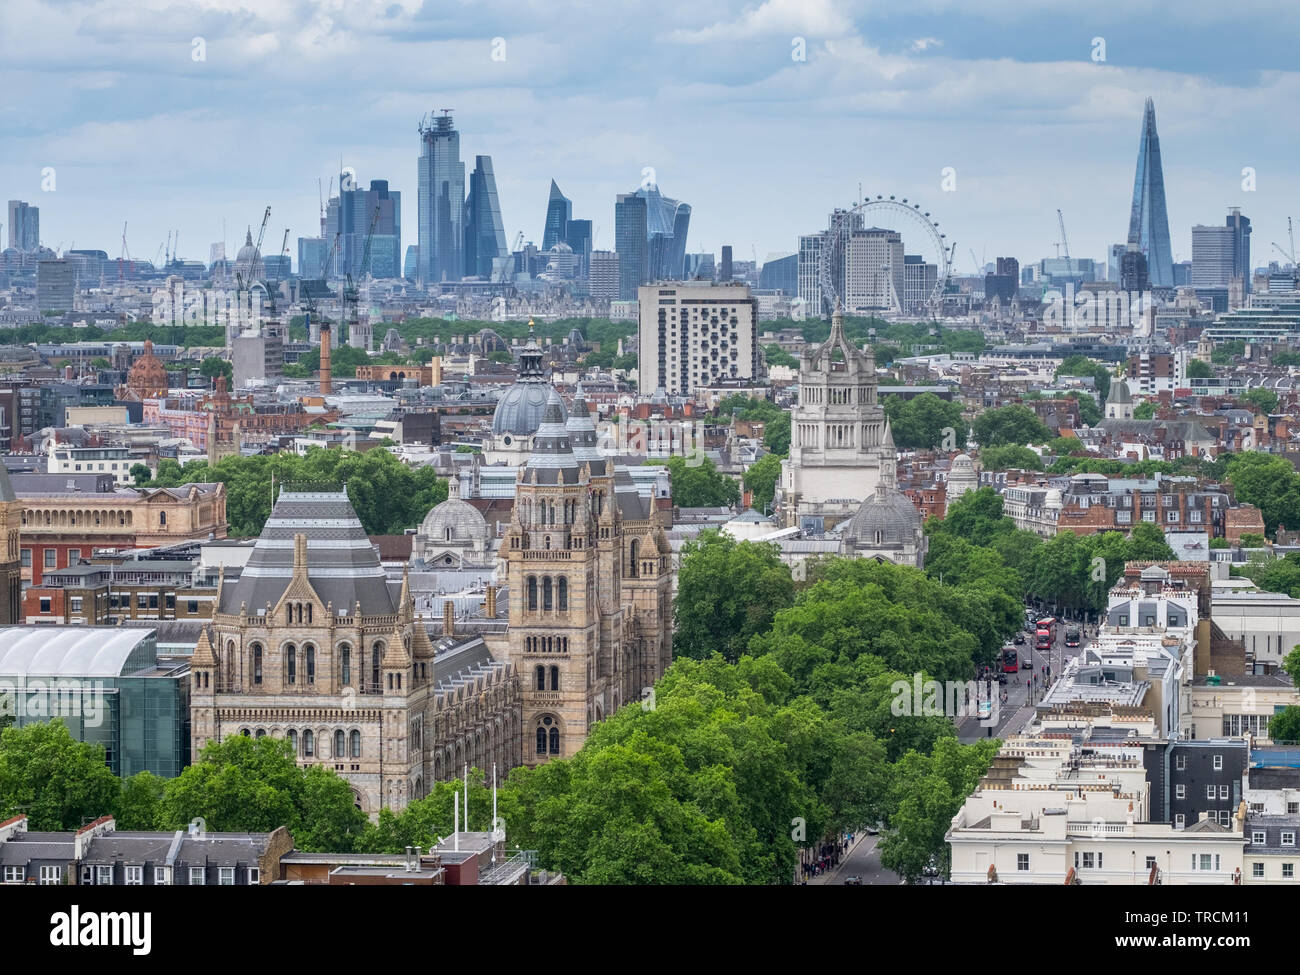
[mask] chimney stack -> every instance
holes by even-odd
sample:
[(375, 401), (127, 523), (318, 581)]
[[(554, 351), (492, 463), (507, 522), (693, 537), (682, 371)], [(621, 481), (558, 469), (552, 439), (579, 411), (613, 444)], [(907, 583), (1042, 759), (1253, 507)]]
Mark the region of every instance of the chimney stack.
[(320, 368), (319, 391), (322, 396), (332, 393), (331, 378), (331, 329), (329, 323), (322, 323), (320, 330)]
[(489, 619), (495, 619), (496, 615), (496, 589), (494, 585), (488, 584), (486, 588), (485, 609), (485, 617)]
[(450, 636), (454, 634), (455, 609), (455, 603), (451, 600), (445, 600), (444, 607), (443, 636)]

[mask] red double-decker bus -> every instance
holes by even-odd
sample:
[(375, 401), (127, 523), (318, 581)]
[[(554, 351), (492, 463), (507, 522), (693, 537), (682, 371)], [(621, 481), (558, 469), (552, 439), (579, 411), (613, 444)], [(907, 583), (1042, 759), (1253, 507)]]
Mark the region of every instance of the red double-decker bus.
[(1004, 673), (1014, 673), (1018, 672), (1018, 655), (1016, 650), (1011, 647), (1005, 647), (1002, 653), (1002, 664)]
[(1055, 628), (1058, 621), (1053, 617), (1047, 617), (1037, 621), (1035, 649), (1040, 650), (1047, 650), (1052, 647), (1054, 638)]

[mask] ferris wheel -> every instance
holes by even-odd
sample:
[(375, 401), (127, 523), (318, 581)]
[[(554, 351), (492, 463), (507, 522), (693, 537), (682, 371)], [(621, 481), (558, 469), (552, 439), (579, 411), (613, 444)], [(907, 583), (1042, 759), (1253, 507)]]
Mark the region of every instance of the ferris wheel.
[[(915, 312), (937, 317), (951, 272), (951, 257), (956, 244), (949, 245), (936, 220), (917, 203), (879, 195), (834, 213), (832, 225), (824, 236), (820, 253), (819, 276), (823, 313), (828, 315), (838, 302), (849, 313), (865, 310), (861, 289), (865, 286), (871, 293), (865, 297), (870, 308), (902, 314)], [(886, 241), (878, 248), (854, 246), (855, 233), (871, 230), (892, 231), (901, 237), (901, 248)], [(897, 256), (903, 249), (920, 257), (919, 280), (909, 282), (906, 267), (896, 267)], [(934, 267), (932, 282), (927, 267)]]

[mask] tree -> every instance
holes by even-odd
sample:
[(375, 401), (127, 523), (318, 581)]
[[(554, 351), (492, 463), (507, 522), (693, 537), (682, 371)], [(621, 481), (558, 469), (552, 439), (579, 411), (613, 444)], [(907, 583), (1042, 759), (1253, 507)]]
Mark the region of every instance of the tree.
[(147, 770), (121, 780), (121, 793), (116, 812), (117, 829), (125, 830), (151, 831), (158, 828), (161, 807), (167, 780)]
[(1129, 534), (1127, 557), (1129, 561), (1168, 561), (1175, 559), (1175, 554), (1166, 541), (1163, 530), (1156, 524), (1143, 521), (1134, 526)]
[(233, 364), (229, 361), (218, 356), (207, 356), (202, 359), (199, 369), (201, 375), (210, 380), (223, 375), (228, 383), (233, 381)]
[(789, 568), (780, 561), (778, 548), (768, 543), (739, 542), (722, 533), (706, 532), (682, 548), (675, 612), (674, 652), (678, 656), (704, 660), (716, 652), (734, 663), (755, 635), (769, 628), (776, 613), (794, 602), (794, 587)]
[(129, 472), (132, 479), (136, 486), (142, 485), (152, 480), (153, 474), (149, 467), (142, 463), (137, 463), (132, 465)]
[(1042, 471), (1042, 461), (1039, 455), (1028, 448), (1014, 445), (984, 448), (980, 453), (981, 464), (985, 470), (1000, 471), (1017, 469)]
[(1284, 708), (1279, 712), (1272, 715), (1269, 724), (1268, 736), (1276, 743), (1300, 743), (1300, 707), (1292, 705)]
[(1256, 407), (1261, 413), (1270, 414), (1276, 411), (1279, 400), (1278, 394), (1274, 390), (1261, 386), (1248, 389), (1238, 397), (1242, 403)]
[(1111, 376), (1110, 371), (1103, 365), (1083, 355), (1072, 355), (1065, 358), (1055, 372), (1055, 376), (1092, 377), (1098, 394), (1103, 400), (1108, 396)]
[(987, 410), (977, 417), (973, 426), (974, 434), (981, 447), (993, 447), (1011, 444), (1025, 445), (1032, 442), (1043, 443), (1052, 438), (1052, 433), (1038, 418), (1032, 410), (1020, 404), (1013, 405)]
[(1275, 455), (1268, 455), (1252, 451), (1233, 455), (1227, 463), (1226, 476), (1234, 487), (1237, 499), (1254, 505), (1260, 509), (1266, 529), (1271, 533), (1279, 526), (1300, 526), (1300, 476), (1286, 458)]
[(304, 769), (296, 764), (291, 744), (282, 738), (236, 735), (219, 742), (208, 742), (197, 761), (167, 783), (158, 816), (161, 828), (178, 829), (201, 817), (209, 830), (268, 832), (285, 825), (301, 850), (348, 852), (367, 826), (366, 816), (356, 807), (350, 785), (332, 770), (316, 764)]
[(1188, 363), (1187, 372), (1188, 379), (1205, 379), (1212, 378), (1214, 374), (1211, 365), (1201, 360), (1193, 359)]
[(667, 465), (669, 469), (674, 504), (680, 507), (734, 507), (740, 503), (740, 490), (736, 481), (718, 472), (714, 464), (708, 458), (700, 457), (692, 458), (693, 463), (680, 456), (668, 458)]
[(799, 369), (799, 359), (773, 343), (763, 347), (768, 365), (782, 366), (794, 369)]
[(1139, 404), (1134, 408), (1133, 415), (1133, 419), (1144, 420), (1149, 420), (1154, 418), (1155, 412), (1155, 405), (1153, 401), (1148, 400)]
[(1047, 453), (1054, 455), (1067, 455), (1077, 452), (1082, 452), (1086, 449), (1081, 440), (1073, 436), (1062, 436), (1051, 440), (1046, 446)]
[(1067, 397), (1077, 401), (1079, 414), (1081, 423), (1090, 427), (1096, 426), (1102, 419), (1102, 412), (1093, 396), (1089, 393), (1075, 390), (1067, 393)]
[(1267, 546), (1267, 540), (1265, 536), (1255, 533), (1242, 533), (1239, 538), (1239, 542), (1243, 548), (1261, 548)]
[(103, 746), (74, 740), (61, 718), (47, 722), (39, 722), (20, 727), (9, 727), (0, 732), (0, 818), (6, 819), (18, 812), (27, 814), (30, 829), (37, 831), (73, 830), (116, 809), (120, 792), (119, 781), (106, 764)]
[(942, 446), (946, 448), (960, 448), (966, 444), (966, 428), (960, 404), (949, 402), (931, 393), (925, 393), (907, 400), (897, 395), (886, 396), (883, 405), (886, 414), (889, 418), (894, 442), (898, 447), (906, 449), (924, 449)]
[(752, 494), (752, 506), (755, 510), (764, 511), (773, 501), (776, 486), (781, 476), (781, 458), (774, 454), (766, 454), (756, 462), (745, 472), (743, 480), (745, 486)]
[(502, 349), (498, 349), (491, 352), (488, 357), (489, 361), (502, 364), (511, 364), (514, 360), (512, 355), (509, 351)]

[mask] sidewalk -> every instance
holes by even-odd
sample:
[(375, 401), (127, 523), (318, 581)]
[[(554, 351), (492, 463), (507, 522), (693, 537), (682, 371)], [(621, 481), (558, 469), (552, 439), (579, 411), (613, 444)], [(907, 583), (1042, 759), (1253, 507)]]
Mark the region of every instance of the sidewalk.
[(839, 883), (840, 875), (852, 854), (869, 835), (863, 829), (855, 834), (855, 838), (842, 856), (839, 864), (828, 871), (817, 876), (808, 878), (807, 885), (827, 885)]

